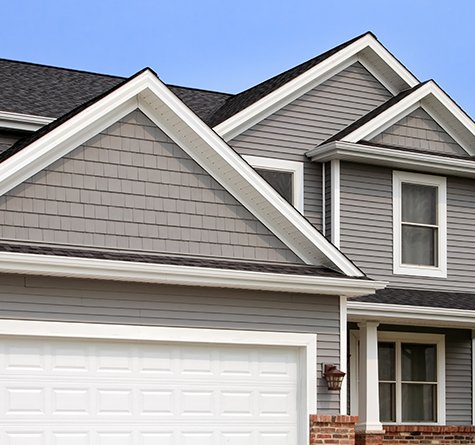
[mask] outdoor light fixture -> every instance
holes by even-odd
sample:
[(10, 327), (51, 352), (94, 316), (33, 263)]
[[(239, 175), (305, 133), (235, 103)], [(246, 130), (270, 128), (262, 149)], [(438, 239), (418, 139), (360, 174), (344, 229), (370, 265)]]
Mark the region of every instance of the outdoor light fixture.
[(327, 382), (328, 390), (337, 390), (337, 391), (341, 390), (343, 380), (346, 374), (340, 370), (333, 364), (323, 364), (323, 376)]

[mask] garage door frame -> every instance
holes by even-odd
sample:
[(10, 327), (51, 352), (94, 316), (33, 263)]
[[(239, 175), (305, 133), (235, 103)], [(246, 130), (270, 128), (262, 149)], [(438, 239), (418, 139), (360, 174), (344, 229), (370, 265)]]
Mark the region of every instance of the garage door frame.
[(0, 320), (0, 337), (7, 336), (82, 339), (89, 339), (123, 341), (164, 342), (231, 345), (283, 346), (299, 348), (298, 405), (298, 416), (299, 444), (308, 444), (309, 437), (308, 420), (310, 414), (316, 413), (316, 401), (317, 397), (316, 382), (317, 374), (316, 370), (317, 334), (214, 329), (166, 327), (107, 324), (16, 320)]

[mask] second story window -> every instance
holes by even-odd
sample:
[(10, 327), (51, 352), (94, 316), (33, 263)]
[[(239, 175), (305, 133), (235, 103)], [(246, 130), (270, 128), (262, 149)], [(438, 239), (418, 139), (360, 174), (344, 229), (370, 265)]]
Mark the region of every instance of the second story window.
[(400, 274), (437, 277), (446, 277), (447, 272), (446, 267), (446, 178), (435, 176), (395, 171), (393, 175), (394, 217), (393, 225), (394, 239), (394, 274)]
[(291, 204), (303, 214), (303, 162), (291, 161), (253, 156), (244, 156), (244, 158), (285, 200)]

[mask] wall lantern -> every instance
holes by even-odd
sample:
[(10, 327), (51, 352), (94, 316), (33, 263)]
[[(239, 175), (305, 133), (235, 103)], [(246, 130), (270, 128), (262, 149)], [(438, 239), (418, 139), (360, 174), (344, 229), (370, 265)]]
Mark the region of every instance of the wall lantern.
[(340, 370), (334, 365), (330, 364), (323, 364), (323, 376), (327, 382), (328, 390), (334, 390), (338, 391), (341, 390), (343, 380), (346, 374)]

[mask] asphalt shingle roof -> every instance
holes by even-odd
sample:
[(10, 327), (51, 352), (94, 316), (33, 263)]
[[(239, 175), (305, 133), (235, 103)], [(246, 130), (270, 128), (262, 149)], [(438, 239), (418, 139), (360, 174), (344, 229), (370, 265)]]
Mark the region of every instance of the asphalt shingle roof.
[[(0, 243), (0, 252), (8, 252), (68, 257), (102, 259), (110, 260), (172, 265), (191, 266), (220, 269), (296, 275), (347, 278), (344, 274), (340, 273), (328, 268), (317, 266), (294, 264), (285, 264), (239, 261), (223, 259), (215, 259), (202, 257), (180, 256), (174, 256), (154, 254), (144, 254), (132, 252), (100, 250), (80, 249), (76, 248), (48, 246), (44, 245)], [(358, 279), (367, 280), (366, 276)]]
[[(122, 77), (88, 72), (9, 60), (0, 58), (0, 111), (10, 112), (57, 118), (111, 89), (128, 79)], [(231, 96), (229, 94), (190, 88), (172, 85), (168, 85), (173, 92), (201, 118), (205, 120)]]
[(339, 45), (328, 51), (284, 72), (227, 99), (225, 104), (217, 110), (210, 119), (209, 125), (213, 127), (226, 120), (259, 100), (289, 82), (343, 49), (368, 34), (374, 35), (369, 32), (365, 33)]
[(458, 292), (429, 291), (423, 290), (388, 288), (382, 290), (378, 290), (375, 294), (361, 297), (351, 298), (351, 301), (354, 301), (377, 304), (387, 304), (429, 307), (468, 310), (475, 310), (475, 294)]

